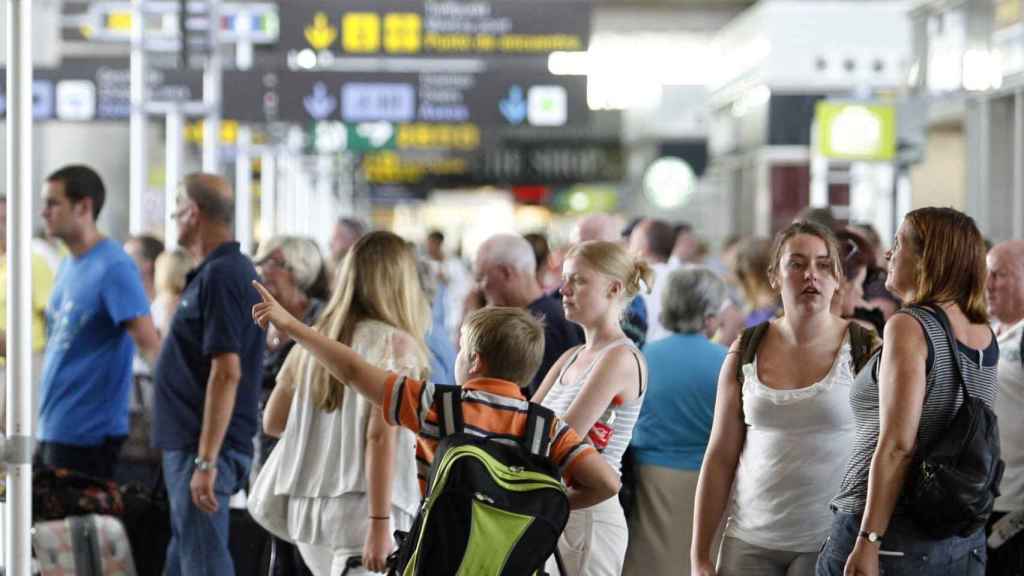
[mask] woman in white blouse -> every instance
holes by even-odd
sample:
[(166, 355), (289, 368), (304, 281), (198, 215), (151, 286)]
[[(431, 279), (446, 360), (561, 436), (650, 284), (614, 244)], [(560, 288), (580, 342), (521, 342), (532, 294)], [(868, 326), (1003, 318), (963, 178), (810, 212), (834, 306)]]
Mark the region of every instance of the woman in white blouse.
[[(784, 316), (770, 321), (752, 363), (741, 366), (738, 341), (731, 349), (720, 372), (712, 433), (698, 483), (691, 550), (692, 575), (813, 576), (817, 552), (829, 531), (831, 515), (828, 505), (838, 486), (853, 435), (853, 417), (849, 402), (853, 371), (847, 321), (831, 314), (830, 307), (842, 274), (836, 242), (831, 232), (815, 224), (796, 222), (775, 237), (768, 275), (770, 286), (781, 294)], [(712, 558), (712, 544), (724, 518), (726, 522), (717, 567)], [(738, 370), (742, 370), (743, 384), (739, 385)]]
[[(335, 576), (343, 571), (348, 558), (361, 555), (363, 568), (348, 575), (385, 571), (386, 556), (393, 550), (392, 531), (410, 529), (420, 500), (414, 451), (414, 438), (411, 433), (386, 424), (382, 412), (360, 396), (332, 383), (333, 377), (301, 347), (294, 348), (285, 362), (264, 413), (264, 430), (270, 435), (281, 435), (275, 493), (289, 495), (287, 529), (314, 575)], [(402, 238), (387, 232), (373, 232), (362, 237), (350, 250), (338, 272), (335, 292), (314, 328), (345, 343), (378, 367), (425, 378), (429, 362), (423, 337), (429, 324), (429, 306), (420, 287), (414, 254)]]

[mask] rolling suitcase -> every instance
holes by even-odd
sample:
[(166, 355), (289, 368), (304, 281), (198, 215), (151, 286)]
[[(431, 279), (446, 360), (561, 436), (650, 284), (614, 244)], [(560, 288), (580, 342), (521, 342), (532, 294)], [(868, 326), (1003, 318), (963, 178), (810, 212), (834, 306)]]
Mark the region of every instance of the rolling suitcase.
[(83, 516), (70, 516), (62, 520), (55, 520), (36, 523), (32, 531), (32, 546), (42, 576), (137, 576), (129, 544), (123, 525), (116, 517), (91, 514)]

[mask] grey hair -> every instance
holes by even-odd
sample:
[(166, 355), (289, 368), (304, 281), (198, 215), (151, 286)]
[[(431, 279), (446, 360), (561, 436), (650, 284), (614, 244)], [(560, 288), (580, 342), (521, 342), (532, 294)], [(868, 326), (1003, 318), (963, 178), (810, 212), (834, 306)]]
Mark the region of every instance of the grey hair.
[(688, 267), (670, 272), (662, 297), (662, 308), (660, 320), (665, 328), (672, 332), (685, 334), (699, 332), (704, 329), (706, 318), (717, 315), (727, 297), (727, 288), (725, 282), (713, 271), (705, 267)]
[(298, 287), (305, 292), (309, 290), (316, 281), (323, 264), (323, 259), (319, 249), (314, 241), (304, 237), (289, 235), (276, 235), (261, 243), (255, 261), (260, 264), (269, 257), (275, 250), (280, 250), (287, 268), (292, 274)]
[(478, 251), (478, 260), (483, 256), (483, 260), (489, 265), (507, 265), (523, 273), (534, 274), (537, 266), (536, 257), (530, 244), (523, 236), (512, 234), (498, 234), (485, 241)]

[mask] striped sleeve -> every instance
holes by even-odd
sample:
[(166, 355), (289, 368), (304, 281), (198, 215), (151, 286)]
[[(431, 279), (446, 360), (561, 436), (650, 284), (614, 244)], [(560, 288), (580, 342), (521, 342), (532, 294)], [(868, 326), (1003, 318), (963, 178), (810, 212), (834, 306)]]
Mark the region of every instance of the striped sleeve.
[(421, 381), (393, 372), (389, 377), (385, 390), (383, 409), (386, 421), (392, 425), (400, 425), (416, 433), (420, 432), (428, 411), (433, 402), (434, 387), (432, 383)]
[(560, 419), (556, 419), (552, 424), (552, 439), (550, 449), (550, 458), (558, 468), (567, 485), (573, 485), (572, 471), (576, 464), (591, 454), (597, 454), (596, 450), (590, 445), (584, 442), (570, 426)]

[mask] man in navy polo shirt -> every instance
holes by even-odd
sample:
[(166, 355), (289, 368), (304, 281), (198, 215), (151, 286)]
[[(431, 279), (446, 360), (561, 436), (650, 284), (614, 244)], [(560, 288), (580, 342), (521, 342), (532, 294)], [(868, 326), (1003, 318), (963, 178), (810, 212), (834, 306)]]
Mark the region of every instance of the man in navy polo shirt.
[(254, 267), (233, 239), (233, 197), (227, 182), (219, 176), (198, 173), (187, 176), (177, 203), (178, 244), (191, 251), (200, 265), (188, 275), (188, 282), (172, 321), (155, 369), (154, 444), (164, 450), (163, 469), (171, 507), (172, 539), (168, 549), (166, 574), (195, 576), (235, 574), (228, 547), (229, 497), (246, 484), (253, 454), (253, 438), (257, 431), (257, 404), (266, 334), (251, 321), (251, 308), (261, 300), (250, 282), (258, 277)]

